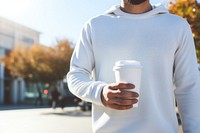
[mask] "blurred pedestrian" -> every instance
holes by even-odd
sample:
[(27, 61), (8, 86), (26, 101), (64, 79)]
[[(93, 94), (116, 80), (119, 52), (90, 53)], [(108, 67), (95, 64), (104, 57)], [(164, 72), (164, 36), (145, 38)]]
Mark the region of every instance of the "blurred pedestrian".
[(59, 101), (60, 99), (60, 106), (63, 110), (65, 106), (65, 95), (66, 97), (65, 89), (64, 88), (60, 88), (59, 92), (60, 91)]
[(52, 108), (55, 109), (56, 109), (56, 107), (58, 103), (59, 97), (59, 93), (56, 87), (54, 88), (53, 88), (51, 92), (52, 100)]
[(35, 106), (36, 104), (37, 106), (39, 101), (39, 105), (44, 105), (43, 104), (42, 92), (41, 88), (37, 88), (38, 96), (36, 99), (35, 104)]

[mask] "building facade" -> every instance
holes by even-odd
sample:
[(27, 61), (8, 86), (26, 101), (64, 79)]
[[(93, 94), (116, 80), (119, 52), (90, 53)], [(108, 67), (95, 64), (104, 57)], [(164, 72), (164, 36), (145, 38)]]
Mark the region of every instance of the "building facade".
[[(22, 44), (26, 46), (30, 46), (34, 44), (35, 43), (39, 43), (39, 40), (40, 32), (37, 31), (30, 28), (14, 22), (4, 18), (0, 17), (0, 57), (2, 57), (7, 54), (11, 52), (11, 50), (15, 48), (17, 45), (21, 45)], [(15, 79), (11, 78), (8, 71), (5, 68), (3, 63), (0, 63), (0, 104), (16, 104), (22, 102), (24, 102), (23, 101), (25, 97), (24, 93), (25, 91), (25, 85), (24, 80), (19, 78)]]

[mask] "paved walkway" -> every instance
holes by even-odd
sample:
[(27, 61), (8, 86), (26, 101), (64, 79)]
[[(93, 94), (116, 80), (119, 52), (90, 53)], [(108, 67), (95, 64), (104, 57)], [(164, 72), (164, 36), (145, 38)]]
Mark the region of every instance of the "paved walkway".
[[(91, 112), (85, 112), (81, 111), (78, 107), (67, 107), (62, 110), (61, 108), (57, 108), (54, 110), (51, 108), (43, 106), (39, 107), (40, 106), (27, 106), (21, 105), (23, 106), (0, 106), (0, 133), (92, 133), (91, 124)], [(182, 133), (181, 128), (179, 132), (180, 133)]]
[(7, 110), (12, 110), (27, 109), (37, 109), (46, 108), (50, 108), (50, 106), (46, 105), (41, 106), (37, 105), (32, 105), (21, 104), (17, 105), (0, 105), (0, 111)]
[(21, 109), (2, 110), (2, 107), (0, 107), (0, 133), (92, 133), (91, 124), (91, 112), (83, 112), (78, 109), (79, 108), (72, 107), (64, 108), (64, 110), (63, 111), (60, 107), (54, 110), (51, 108), (38, 108), (32, 109), (27, 107), (27, 109), (23, 109), (21, 106)]

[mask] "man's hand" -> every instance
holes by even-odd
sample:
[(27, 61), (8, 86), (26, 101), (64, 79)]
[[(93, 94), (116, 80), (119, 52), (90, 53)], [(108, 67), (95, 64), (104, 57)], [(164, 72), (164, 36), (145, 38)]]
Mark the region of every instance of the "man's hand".
[(139, 97), (139, 94), (135, 92), (131, 91), (127, 91), (136, 87), (132, 84), (128, 83), (112, 83), (114, 84), (110, 84), (104, 87), (101, 94), (102, 103), (106, 106), (114, 109), (121, 110), (125, 110), (129, 109), (133, 107), (133, 104), (137, 103), (139, 101), (135, 98)]

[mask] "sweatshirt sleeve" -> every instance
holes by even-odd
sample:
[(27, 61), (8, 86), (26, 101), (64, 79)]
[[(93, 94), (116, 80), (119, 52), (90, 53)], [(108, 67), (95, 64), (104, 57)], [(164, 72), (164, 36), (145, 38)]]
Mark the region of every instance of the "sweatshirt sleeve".
[(176, 88), (175, 91), (175, 95), (178, 105), (179, 112), (181, 117), (183, 129), (184, 133), (200, 133), (200, 74), (198, 70), (196, 54), (195, 49), (194, 42), (191, 30), (189, 24), (186, 24), (188, 25), (184, 27), (184, 31), (180, 34), (182, 34), (179, 39), (179, 45), (175, 55), (175, 60), (174, 64), (175, 66), (174, 79)]
[(99, 81), (95, 81), (91, 79), (93, 68), (94, 70), (95, 63), (93, 51), (92, 47), (91, 30), (90, 25), (88, 24), (86, 25), (85, 25), (83, 29), (80, 37), (77, 43), (72, 56), (70, 66), (70, 70), (68, 74), (67, 73), (67, 78), (69, 89), (72, 93), (83, 100), (88, 101), (94, 103), (92, 104), (102, 105), (101, 101), (101, 97), (100, 97), (102, 89), (105, 85), (105, 83)]

